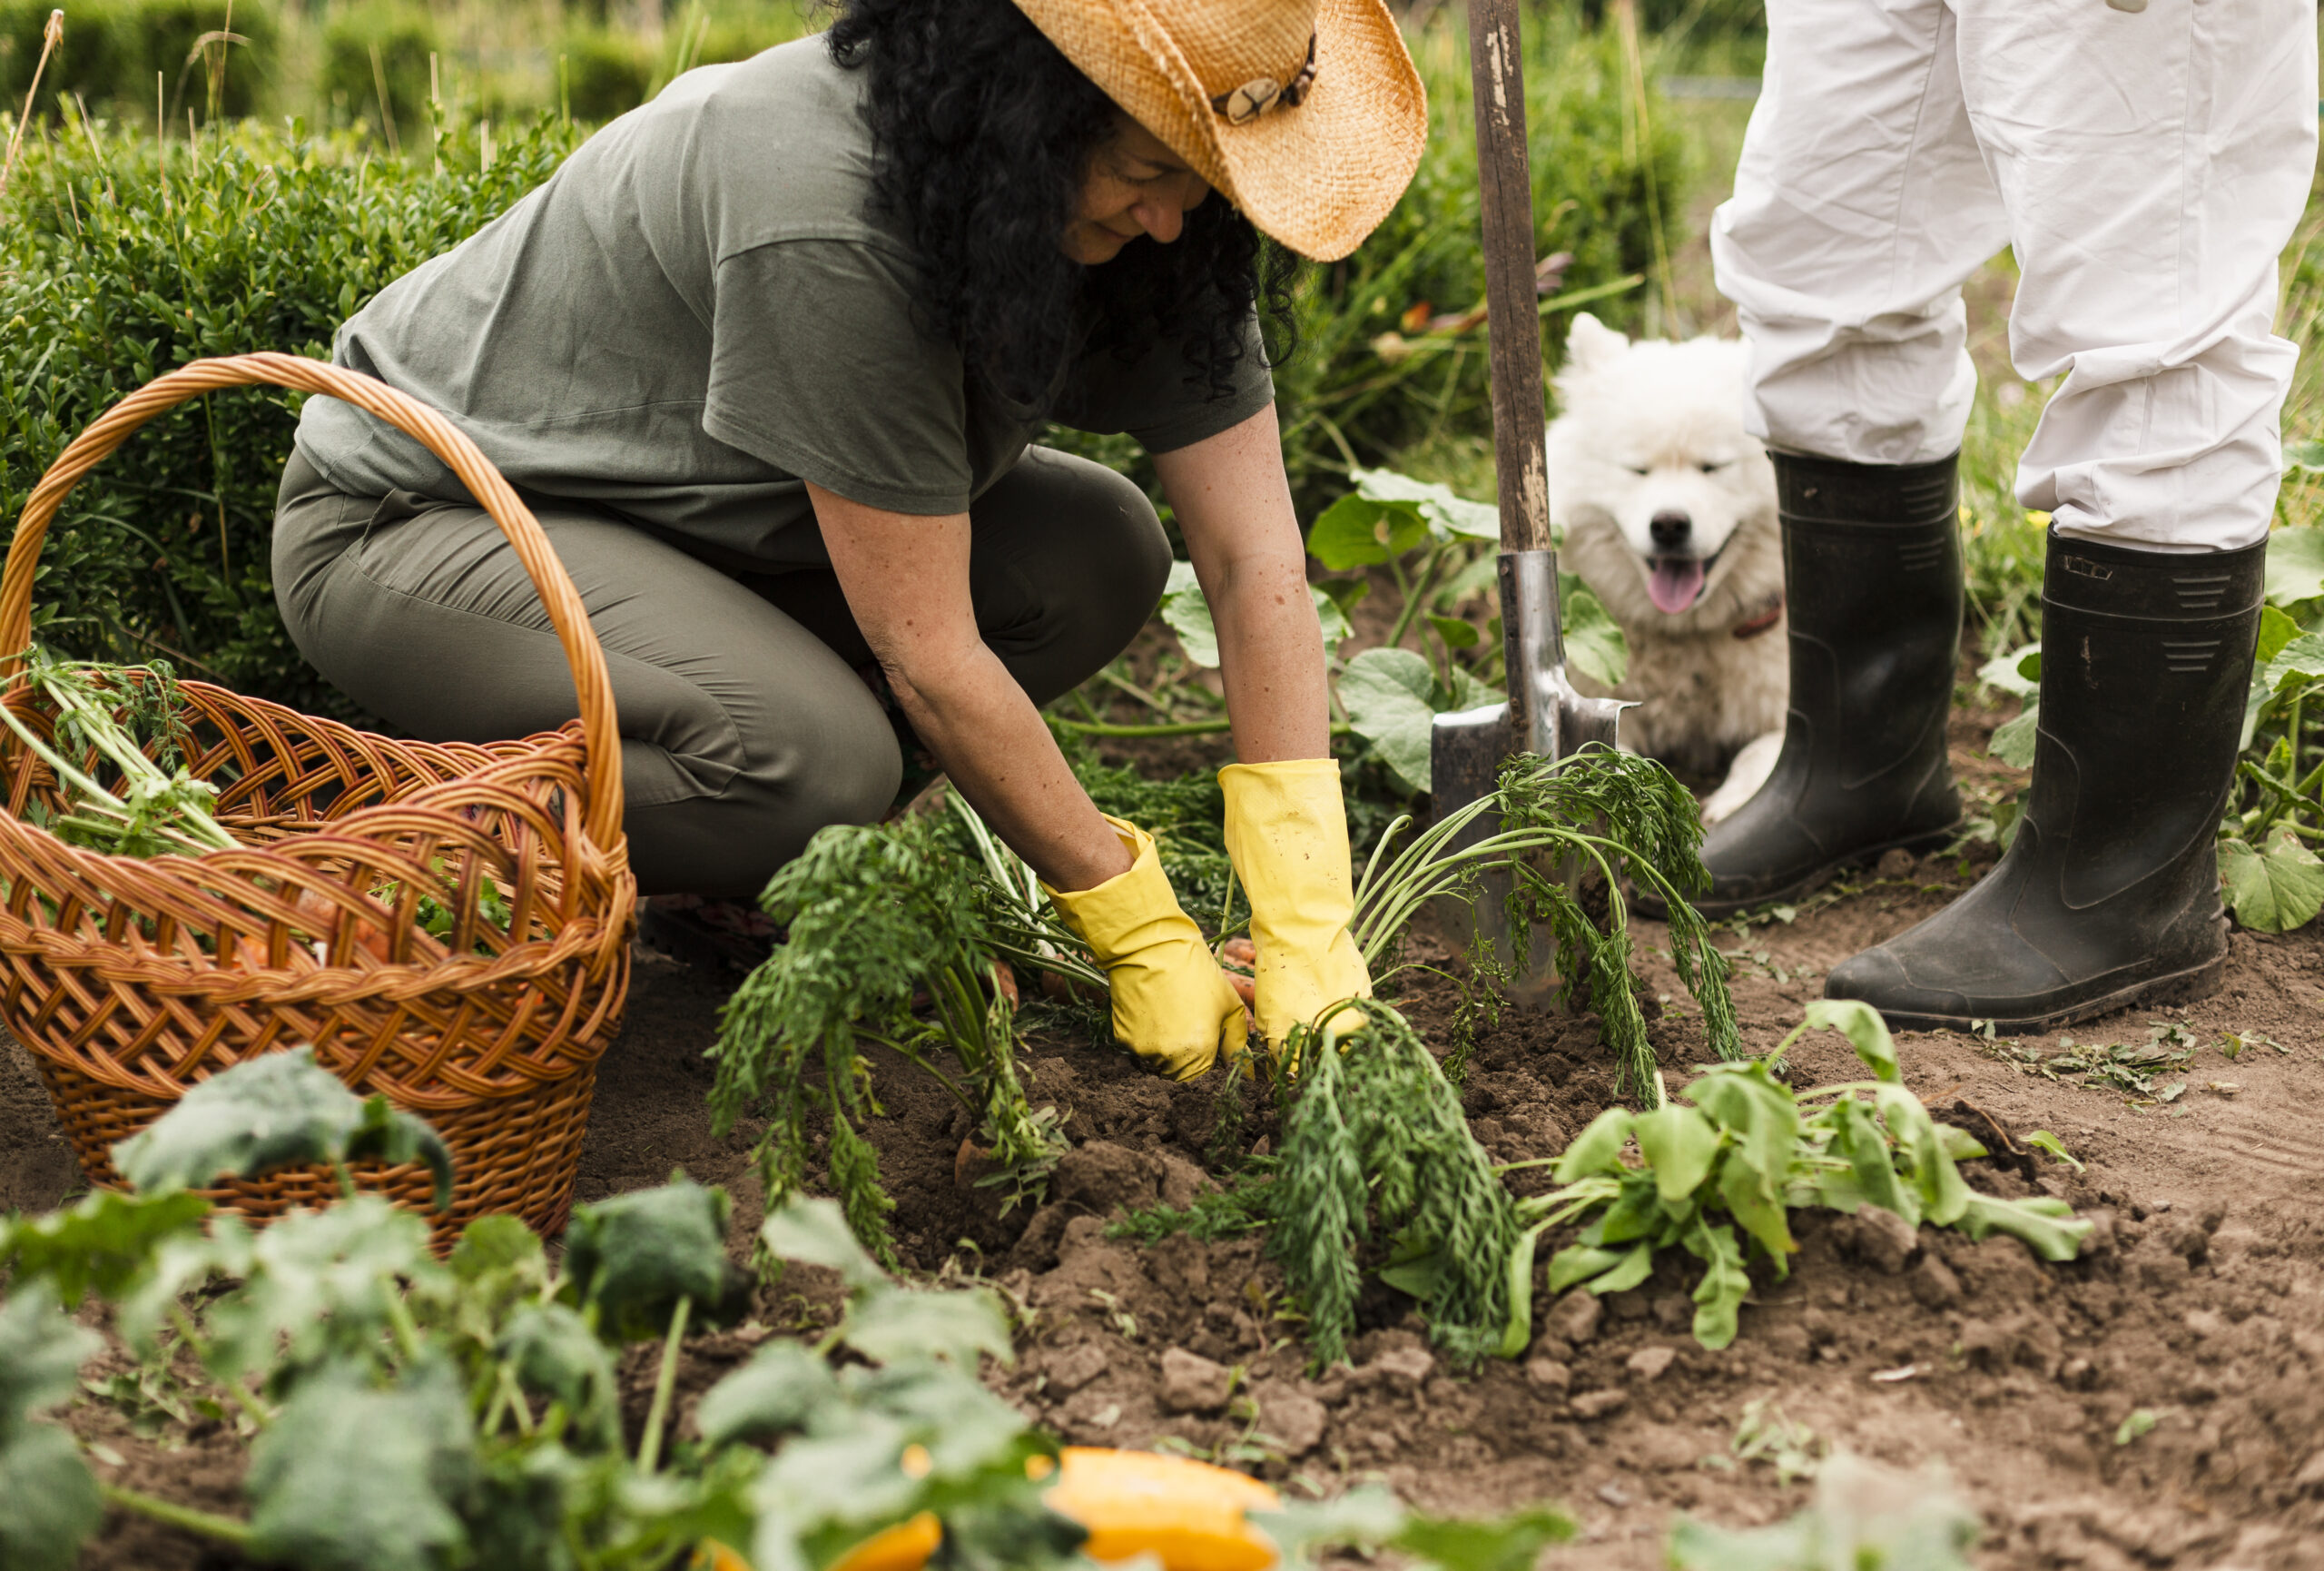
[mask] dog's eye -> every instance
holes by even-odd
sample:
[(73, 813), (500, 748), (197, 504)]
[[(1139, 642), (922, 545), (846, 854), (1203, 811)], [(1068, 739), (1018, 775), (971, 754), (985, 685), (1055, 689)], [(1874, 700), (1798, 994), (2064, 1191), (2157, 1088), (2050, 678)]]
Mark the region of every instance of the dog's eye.
[(1649, 467), (1644, 466), (1630, 465), (1625, 467), (1632, 473), (1641, 477), (1648, 476), (1651, 471)]
[(1717, 472), (1728, 466), (1731, 460), (1702, 462), (1699, 466), (1701, 472), (1708, 474)]

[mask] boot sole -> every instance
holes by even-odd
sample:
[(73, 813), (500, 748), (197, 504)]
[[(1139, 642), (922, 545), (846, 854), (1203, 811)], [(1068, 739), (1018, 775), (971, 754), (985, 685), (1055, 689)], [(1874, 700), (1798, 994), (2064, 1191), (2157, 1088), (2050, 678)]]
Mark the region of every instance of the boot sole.
[[(1795, 900), (1816, 890), (1847, 870), (1872, 865), (1892, 849), (1921, 852), (1947, 844), (1960, 830), (1960, 819), (1942, 827), (1855, 851), (1777, 890), (1733, 901), (1708, 900), (1689, 903), (1699, 916), (1715, 921), (1767, 905)], [(1640, 890), (1630, 903), (1639, 914), (1658, 919), (1667, 917), (1668, 907), (1659, 898)]]
[[(2223, 954), (2201, 964), (2132, 983), (2099, 997), (2037, 1014), (2014, 1018), (1992, 1017), (1990, 1023), (1996, 1035), (2035, 1035), (2144, 1004), (2152, 1006), (2198, 1000), (2216, 993), (2222, 980), (2228, 958)], [(1881, 1009), (1879, 1013), (1892, 1030), (1945, 1031), (1982, 1034), (1985, 1016), (1955, 1016)]]

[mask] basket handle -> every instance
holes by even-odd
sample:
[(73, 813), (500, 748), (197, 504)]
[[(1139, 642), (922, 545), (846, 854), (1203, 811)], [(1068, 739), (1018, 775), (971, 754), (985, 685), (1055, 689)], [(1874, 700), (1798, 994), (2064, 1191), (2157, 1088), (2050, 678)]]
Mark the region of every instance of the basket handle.
[(15, 677), (18, 655), (31, 644), (31, 599), (38, 558), (49, 524), (76, 483), (153, 415), (211, 390), (268, 383), (343, 399), (413, 437), (448, 466), (497, 523), (516, 551), (547, 610), (574, 677), (583, 732), (588, 795), (584, 826), (596, 845), (610, 853), (621, 846), (624, 802), (616, 714), (603, 652), (577, 592), (534, 516), (494, 465), (438, 412), (371, 377), (300, 356), (274, 351), (191, 361), (124, 397), (65, 448), (32, 492), (17, 525), (0, 583), (0, 687)]

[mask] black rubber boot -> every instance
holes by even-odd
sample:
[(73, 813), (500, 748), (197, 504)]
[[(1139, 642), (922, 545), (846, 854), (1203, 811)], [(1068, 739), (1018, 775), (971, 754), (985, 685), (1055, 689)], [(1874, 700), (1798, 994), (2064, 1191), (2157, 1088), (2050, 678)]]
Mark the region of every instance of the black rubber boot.
[(1899, 846), (1915, 850), (1944, 844), (1961, 817), (1946, 755), (1946, 725), (1954, 686), (1963, 602), (1955, 458), (1912, 466), (1876, 466), (1777, 452), (1773, 458), (1778, 489), (1788, 613), (1789, 698), (1784, 743), (1769, 779), (1745, 805), (1709, 831), (1701, 854), (1713, 882), (1697, 909), (1711, 917), (1797, 896), (1847, 868)]
[(2004, 858), (1977, 886), (1933, 918), (1832, 970), (1826, 995), (1869, 1002), (1896, 1028), (1965, 1028), (1989, 1019), (2000, 1032), (2033, 1033), (2133, 1005), (2198, 997), (2215, 990), (2225, 964), (2226, 935), (2214, 841), (2234, 772), (2261, 607), (2264, 543), (2225, 554), (2157, 554), (2052, 536), (2046, 567), (2040, 719), (2028, 811)]

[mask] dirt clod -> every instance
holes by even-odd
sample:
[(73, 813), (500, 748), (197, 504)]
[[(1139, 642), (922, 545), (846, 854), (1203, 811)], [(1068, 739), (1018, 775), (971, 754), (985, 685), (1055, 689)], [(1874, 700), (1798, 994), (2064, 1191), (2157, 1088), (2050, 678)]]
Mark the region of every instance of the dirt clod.
[(1656, 1345), (1639, 1349), (1626, 1360), (1625, 1367), (1630, 1372), (1642, 1380), (1650, 1381), (1657, 1379), (1668, 1370), (1677, 1357), (1676, 1349), (1667, 1346)]
[(1295, 1458), (1307, 1454), (1322, 1442), (1328, 1424), (1328, 1412), (1321, 1401), (1290, 1385), (1278, 1382), (1259, 1387), (1255, 1393), (1259, 1409), (1259, 1423), (1264, 1432), (1280, 1445), (1285, 1455)]
[(1575, 1417), (1587, 1421), (1605, 1418), (1621, 1410), (1629, 1402), (1629, 1392), (1618, 1388), (1610, 1388), (1585, 1393), (1573, 1398), (1571, 1406)]
[(1957, 1307), (1962, 1299), (1961, 1284), (1956, 1275), (1937, 1253), (1925, 1253), (1912, 1272), (1909, 1281), (1909, 1289), (1915, 1300), (1927, 1309), (1942, 1311)]
[(1528, 1360), (1525, 1368), (1526, 1377), (1530, 1382), (1547, 1390), (1562, 1393), (1570, 1388), (1573, 1375), (1569, 1366), (1545, 1354), (1538, 1354)]
[(1232, 1371), (1225, 1366), (1185, 1349), (1174, 1347), (1165, 1351), (1161, 1359), (1160, 1399), (1164, 1407), (1175, 1412), (1208, 1412), (1224, 1408), (1231, 1396), (1234, 1379)]
[(1596, 1334), (1603, 1311), (1600, 1300), (1585, 1289), (1575, 1289), (1564, 1295), (1546, 1317), (1544, 1330), (1575, 1348), (1589, 1343)]

